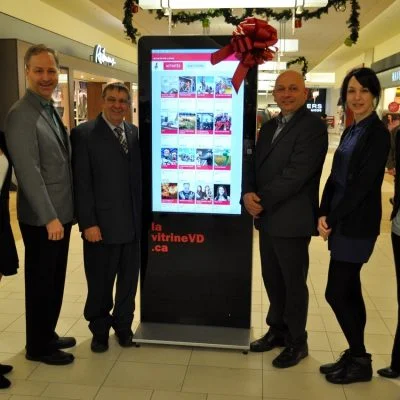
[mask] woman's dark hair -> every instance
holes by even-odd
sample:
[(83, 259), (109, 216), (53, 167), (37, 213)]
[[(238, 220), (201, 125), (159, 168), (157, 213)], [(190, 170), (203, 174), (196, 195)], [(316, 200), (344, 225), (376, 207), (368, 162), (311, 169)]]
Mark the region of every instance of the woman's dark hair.
[(368, 89), (374, 97), (375, 101), (376, 99), (375, 108), (378, 104), (380, 100), (381, 94), (381, 86), (376, 74), (372, 69), (364, 67), (360, 68), (354, 69), (347, 74), (343, 81), (342, 86), (340, 92), (340, 97), (343, 105), (346, 103), (347, 91), (350, 79), (353, 77), (358, 81), (361, 86)]

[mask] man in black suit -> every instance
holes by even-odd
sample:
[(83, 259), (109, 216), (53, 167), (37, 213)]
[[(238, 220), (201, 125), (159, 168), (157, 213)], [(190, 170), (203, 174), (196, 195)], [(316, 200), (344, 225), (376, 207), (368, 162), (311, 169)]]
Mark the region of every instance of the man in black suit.
[[(112, 326), (120, 345), (124, 347), (132, 346), (133, 333), (131, 327), (133, 321), (134, 303), (139, 271), (139, 247), (141, 227), (141, 167), (138, 137), (138, 131), (135, 126), (124, 121), (124, 116), (130, 108), (131, 99), (128, 88), (123, 83), (109, 83), (102, 92), (103, 112), (96, 119), (80, 125), (72, 130), (71, 137), (73, 152), (73, 164), (76, 213), (84, 244), (84, 264), (88, 287), (88, 293), (83, 316), (89, 321), (89, 328), (93, 334), (91, 349), (95, 352), (105, 352), (108, 348), (109, 331)], [(113, 287), (116, 278), (116, 294), (113, 300)]]
[(255, 226), (259, 231), (260, 250), (263, 279), (270, 303), (266, 321), (270, 328), (266, 335), (252, 343), (250, 347), (251, 351), (259, 352), (268, 351), (276, 347), (286, 347), (273, 361), (273, 365), (278, 368), (286, 368), (295, 365), (308, 355), (306, 324), (308, 305), (308, 291), (306, 282), (309, 263), (308, 247), (312, 235), (317, 235), (317, 216), (319, 183), (323, 164), (328, 146), (327, 126), (306, 108), (307, 90), (302, 76), (296, 72), (288, 70), (284, 72), (277, 78), (273, 92), (274, 98), (281, 110), (279, 116), (267, 122), (262, 126), (256, 148), (255, 157), (246, 163), (243, 193), (243, 202), (247, 210), (255, 219)]

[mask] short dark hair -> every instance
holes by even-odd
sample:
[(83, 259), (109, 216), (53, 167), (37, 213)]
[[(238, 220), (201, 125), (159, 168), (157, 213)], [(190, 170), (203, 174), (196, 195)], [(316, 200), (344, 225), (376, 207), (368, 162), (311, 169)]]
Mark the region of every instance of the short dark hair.
[(32, 56), (35, 56), (40, 54), (44, 52), (52, 54), (55, 60), (58, 69), (59, 65), (59, 60), (56, 52), (54, 49), (50, 48), (43, 44), (36, 44), (38, 45), (33, 45), (28, 48), (25, 54), (24, 58), (24, 62), (25, 68), (27, 68), (31, 59)]
[(350, 79), (353, 77), (360, 83), (360, 85), (369, 90), (373, 96), (375, 100), (375, 109), (378, 104), (380, 100), (381, 94), (381, 86), (378, 78), (375, 72), (369, 68), (363, 67), (361, 68), (354, 69), (347, 74), (343, 81), (342, 86), (340, 92), (340, 97), (343, 105), (346, 103), (347, 91)]
[(108, 91), (117, 90), (118, 92), (122, 91), (126, 93), (128, 97), (128, 101), (130, 102), (131, 101), (131, 97), (130, 92), (128, 88), (124, 83), (120, 82), (111, 82), (113, 83), (108, 83), (104, 88), (102, 92), (102, 97), (105, 98), (107, 90)]

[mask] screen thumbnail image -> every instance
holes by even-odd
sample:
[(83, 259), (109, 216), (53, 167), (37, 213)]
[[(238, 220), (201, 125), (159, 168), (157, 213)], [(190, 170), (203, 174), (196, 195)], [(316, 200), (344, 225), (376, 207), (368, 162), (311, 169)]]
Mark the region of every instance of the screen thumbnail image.
[(185, 131), (192, 132), (194, 133), (196, 124), (196, 114), (191, 112), (180, 112), (179, 115), (179, 130)]
[(188, 182), (185, 181), (180, 184), (180, 189), (178, 195), (179, 202), (193, 202), (194, 204), (195, 197), (195, 193), (192, 189), (192, 185)]
[(215, 132), (227, 132), (227, 133), (231, 131), (231, 123), (232, 117), (231, 119), (231, 114), (227, 112), (220, 112), (222, 113), (217, 113), (215, 116)]
[(178, 185), (177, 183), (169, 182), (163, 182), (161, 185), (161, 198), (163, 202), (167, 202), (176, 203), (177, 201), (178, 189)]
[(195, 95), (196, 91), (196, 77), (194, 76), (180, 76), (179, 79), (179, 94), (184, 96), (189, 95)]
[(214, 195), (215, 193), (214, 202), (216, 203), (220, 202), (225, 203), (230, 202), (230, 185), (228, 184), (214, 184)]
[(203, 96), (208, 97), (208, 96), (212, 97), (214, 94), (214, 77), (212, 76), (198, 76), (197, 79), (197, 85), (196, 83), (197, 89), (197, 93), (198, 97), (202, 97)]
[(195, 150), (194, 148), (179, 148), (178, 151), (178, 160), (179, 168), (194, 168), (195, 166), (196, 157)]
[(217, 76), (215, 80), (215, 94), (216, 96), (221, 95), (223, 96), (228, 95), (232, 95), (232, 89), (233, 89), (232, 85), (232, 81), (230, 77), (226, 76)]
[(162, 109), (161, 114), (161, 129), (162, 133), (177, 133), (178, 127), (178, 112), (164, 111)]
[(217, 169), (230, 169), (231, 165), (231, 158), (230, 149), (214, 149), (214, 167)]
[(179, 83), (178, 82), (178, 78), (173, 76), (166, 76), (161, 78), (161, 96), (164, 97), (177, 97), (178, 93), (178, 87)]
[(197, 184), (195, 194), (196, 202), (204, 203), (208, 203), (208, 204), (212, 203), (213, 199), (213, 195), (212, 184)]
[(212, 132), (213, 131), (214, 119), (214, 115), (213, 113), (203, 112), (199, 112), (196, 117), (197, 121), (196, 128), (197, 126), (197, 131), (202, 131), (206, 133)]
[(176, 168), (177, 166), (177, 148), (163, 147), (161, 149), (161, 166), (164, 168)]
[(199, 167), (208, 167), (208, 169), (211, 169), (213, 164), (213, 150), (211, 149), (206, 149), (202, 148), (200, 149), (196, 149), (196, 166)]

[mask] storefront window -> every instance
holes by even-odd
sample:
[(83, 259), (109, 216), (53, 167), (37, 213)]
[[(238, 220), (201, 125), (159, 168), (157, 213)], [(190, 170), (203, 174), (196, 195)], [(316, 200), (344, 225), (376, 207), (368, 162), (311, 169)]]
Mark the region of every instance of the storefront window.
[(88, 117), (88, 102), (87, 85), (87, 81), (82, 81), (74, 80), (74, 117), (76, 126), (82, 123), (87, 121)]
[(69, 118), (70, 113), (69, 110), (69, 101), (68, 78), (68, 68), (60, 68), (59, 78), (59, 82), (55, 90), (52, 97), (54, 102), (54, 106), (58, 112), (62, 120), (64, 125), (67, 129), (68, 133), (71, 130)]

